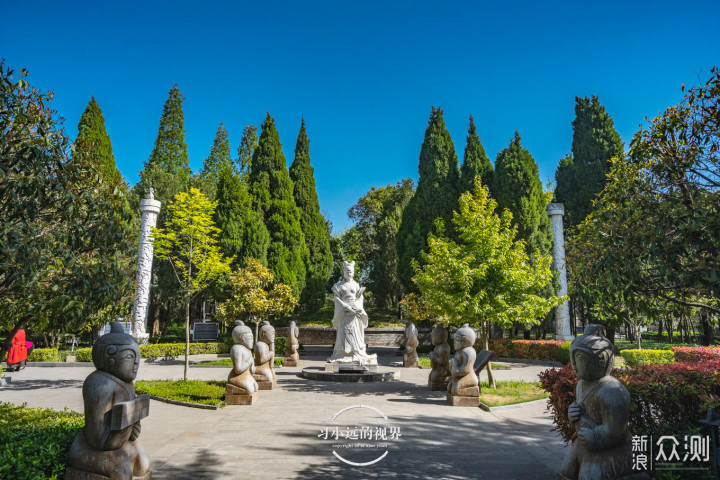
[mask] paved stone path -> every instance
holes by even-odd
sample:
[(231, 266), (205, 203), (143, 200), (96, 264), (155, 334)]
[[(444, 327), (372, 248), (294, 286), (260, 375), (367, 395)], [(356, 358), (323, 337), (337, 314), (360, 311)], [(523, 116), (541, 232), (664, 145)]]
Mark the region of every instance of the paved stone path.
[[(301, 367), (277, 368), (278, 388), (272, 391), (261, 391), (258, 403), (252, 406), (231, 406), (215, 411), (183, 407), (152, 401), (149, 417), (143, 421), (140, 440), (150, 456), (154, 479), (362, 479), (366, 478), (399, 479), (553, 479), (564, 454), (563, 444), (542, 404), (489, 412), (476, 408), (448, 407), (443, 392), (429, 392), (426, 385), (429, 369), (405, 369), (393, 352), (384, 351), (379, 358), (381, 366), (398, 370), (401, 377), (394, 382), (358, 384), (316, 382), (300, 378), (298, 374), (303, 367), (323, 365), (323, 357), (301, 357)], [(87, 367), (29, 367), (12, 375), (11, 385), (0, 389), (0, 401), (61, 409), (83, 410), (81, 390), (83, 380), (94, 368)], [(343, 449), (332, 445), (365, 442), (317, 438), (323, 428), (345, 430), (357, 425), (400, 429), (401, 436), (379, 449)], [(182, 378), (182, 362), (168, 364), (141, 363), (138, 379)], [(548, 367), (515, 363), (511, 369), (495, 371), (497, 379), (535, 380), (538, 373)], [(190, 379), (226, 379), (228, 369), (213, 367), (190, 367)], [(387, 449), (388, 455), (371, 466), (350, 466), (333, 456), (333, 450), (348, 460), (361, 463), (377, 458)], [(387, 421), (368, 408), (353, 408), (333, 419), (339, 410), (359, 403), (373, 407), (387, 415)]]

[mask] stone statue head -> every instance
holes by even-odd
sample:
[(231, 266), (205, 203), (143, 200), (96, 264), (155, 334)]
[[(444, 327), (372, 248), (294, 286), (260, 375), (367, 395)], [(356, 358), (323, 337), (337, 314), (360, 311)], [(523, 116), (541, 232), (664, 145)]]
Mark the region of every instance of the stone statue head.
[(343, 276), (346, 281), (352, 280), (354, 277), (355, 266), (355, 262), (353, 261), (349, 262), (343, 261), (344, 266), (343, 267)]
[(417, 335), (417, 329), (413, 322), (409, 321), (405, 329), (405, 334), (406, 336)]
[(577, 377), (589, 381), (593, 381), (610, 374), (614, 364), (614, 351), (612, 343), (605, 336), (604, 326), (594, 324), (586, 326), (584, 335), (579, 336), (571, 343), (570, 350), (570, 355), (571, 365)]
[(434, 345), (439, 345), (447, 343), (448, 337), (448, 332), (446, 328), (439, 324), (432, 329), (431, 335), (432, 341)]
[(135, 339), (131, 335), (124, 333), (123, 325), (119, 322), (114, 321), (110, 323), (111, 328), (109, 333), (102, 336), (97, 340), (92, 350), (92, 359), (94, 364), (97, 369), (108, 373), (128, 383), (133, 381), (136, 377), (140, 360), (140, 356), (139, 347)]
[(258, 335), (260, 340), (268, 344), (272, 348), (274, 344), (275, 334), (275, 330), (272, 326), (268, 321), (263, 321), (263, 325), (260, 327)]
[(468, 323), (464, 323), (462, 327), (457, 330), (454, 337), (454, 346), (456, 351), (469, 347), (471, 347), (475, 344), (476, 340), (476, 334), (474, 330), (470, 328)]
[(232, 331), (232, 336), (234, 343), (242, 345), (249, 349), (252, 349), (253, 343), (253, 332), (249, 327), (245, 326), (244, 322), (240, 321), (236, 321), (236, 326)]

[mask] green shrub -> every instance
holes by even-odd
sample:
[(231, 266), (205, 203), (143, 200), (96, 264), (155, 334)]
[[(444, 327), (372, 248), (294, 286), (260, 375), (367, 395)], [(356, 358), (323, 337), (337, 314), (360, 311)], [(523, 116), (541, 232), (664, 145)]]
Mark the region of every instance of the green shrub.
[(28, 362), (57, 362), (61, 361), (59, 353), (57, 348), (34, 348), (28, 358)]
[(147, 394), (167, 399), (209, 405), (223, 405), (224, 399), (226, 382), (225, 381), (169, 380), (161, 380), (147, 381), (139, 380), (135, 382), (135, 389), (138, 394)]
[[(185, 343), (177, 343), (175, 344), (163, 344), (141, 345), (140, 350), (141, 358), (154, 358), (159, 357), (182, 356), (185, 354)], [(190, 343), (189, 348), (190, 355), (229, 353), (230, 347), (224, 343)]]
[(568, 341), (559, 346), (557, 352), (557, 361), (564, 364), (570, 363), (570, 356), (569, 349), (570, 351), (570, 346), (572, 342)]
[(287, 348), (287, 337), (275, 337), (274, 343), (275, 353), (275, 357), (282, 357), (285, 355)]
[[(570, 342), (564, 342), (557, 340), (520, 340), (498, 339), (489, 339), (489, 348), (494, 351), (497, 357), (507, 357), (523, 359), (530, 359), (550, 361), (558, 361), (562, 363), (569, 363), (569, 346)], [(479, 348), (483, 348), (481, 340), (478, 344)]]
[[(488, 343), (489, 343), (489, 349), (495, 352), (495, 356), (500, 357), (514, 357), (515, 355), (513, 348), (513, 345), (509, 339), (490, 339)], [(483, 344), (481, 339), (479, 339), (479, 348), (482, 349), (483, 348)]]
[(66, 410), (62, 412), (54, 411), (50, 409), (30, 408), (0, 402), (0, 478), (11, 478), (17, 480), (63, 477), (66, 466), (67, 452), (76, 434), (84, 426), (84, 418), (82, 414)]
[(635, 349), (628, 349), (620, 351), (620, 354), (625, 361), (626, 365), (630, 367), (634, 367), (640, 365), (650, 364), (661, 365), (675, 362), (674, 361), (674, 353), (669, 350), (636, 349)]
[(278, 367), (283, 365), (284, 363), (284, 358), (282, 357), (275, 357), (274, 360), (274, 366), (276, 366)]
[(77, 362), (92, 362), (92, 348), (78, 348), (74, 350), (74, 354)]

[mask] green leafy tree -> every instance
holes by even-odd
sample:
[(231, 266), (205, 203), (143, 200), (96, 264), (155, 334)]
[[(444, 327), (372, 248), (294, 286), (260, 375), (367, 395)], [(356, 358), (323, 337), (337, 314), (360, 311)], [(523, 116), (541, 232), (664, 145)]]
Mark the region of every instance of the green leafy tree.
[(243, 176), (249, 172), (254, 152), (258, 144), (257, 131), (257, 127), (252, 125), (248, 125), (244, 128), (241, 142), (237, 151), (238, 157), (236, 163), (236, 167), (239, 173)]
[(216, 225), (220, 228), (219, 243), (222, 252), (225, 256), (234, 258), (232, 265), (233, 270), (245, 266), (248, 258), (258, 259), (263, 264), (267, 264), (267, 251), (270, 240), (269, 234), (263, 222), (262, 216), (253, 208), (252, 200), (245, 184), (231, 168), (225, 168), (220, 175), (218, 186), (217, 199), (218, 203), (214, 217)]
[(610, 172), (611, 158), (623, 156), (623, 144), (611, 118), (595, 95), (590, 98), (576, 97), (575, 113), (576, 117), (573, 121), (572, 159), (563, 159), (556, 173), (556, 197), (559, 202), (565, 203), (569, 225), (573, 226), (582, 221), (593, 209), (592, 202), (602, 190), (606, 182), (606, 175)]
[[(528, 256), (523, 239), (516, 240), (517, 230), (512, 221), (512, 214), (506, 209), (499, 216), (493, 213), (498, 204), (488, 197), (488, 191), (477, 178), (474, 191), (465, 193), (459, 199), (459, 210), (453, 217), (458, 240), (430, 234), (428, 241), (428, 252), (424, 254), (424, 266), (414, 261), (415, 279), (428, 310), (446, 325), (460, 325), (467, 322), (481, 328), (485, 349), (488, 349), (488, 339), (491, 323), (507, 329), (515, 321), (534, 324), (552, 308), (563, 302), (564, 298), (544, 298), (536, 294), (552, 282), (551, 255), (536, 251)], [(494, 385), (492, 370), (488, 368), (489, 381)]]
[(469, 126), (466, 146), (464, 152), (463, 163), (460, 169), (460, 194), (473, 189), (475, 178), (479, 175), (484, 185), (492, 186), (492, 181), (493, 167), (478, 136), (472, 115), (470, 115)]
[(437, 219), (441, 219), (448, 223), (457, 204), (459, 171), (458, 166), (458, 158), (451, 138), (445, 126), (442, 109), (433, 107), (419, 157), (419, 178), (417, 188), (414, 195), (405, 208), (397, 235), (398, 267), (398, 275), (406, 291), (412, 291), (416, 289), (412, 281), (413, 271), (411, 265), (412, 260), (422, 261), (420, 254), (427, 246), (427, 236), (432, 230)]
[(117, 168), (109, 135), (106, 130), (104, 116), (94, 96), (92, 97), (80, 118), (78, 126), (78, 134), (74, 146), (74, 157), (79, 157), (82, 161), (93, 162), (107, 183), (118, 185), (124, 185), (122, 176)]
[[(578, 235), (569, 242), (568, 259), (584, 299), (595, 302), (596, 313), (615, 325), (636, 315), (658, 319), (671, 305), (699, 309), (705, 313), (720, 313), (717, 300), (720, 296), (720, 264), (717, 253), (720, 248), (720, 214), (717, 208), (720, 198), (720, 136), (718, 126), (720, 115), (720, 72), (716, 66), (706, 84), (689, 89), (679, 104), (669, 108), (660, 116), (651, 121), (650, 127), (635, 133), (627, 155), (614, 160), (607, 182), (595, 210), (578, 228)], [(703, 329), (712, 332), (707, 315), (703, 315)], [(705, 334), (705, 344), (711, 335)]]
[(325, 220), (320, 212), (314, 176), (314, 168), (310, 165), (309, 146), (303, 119), (296, 143), (294, 160), (289, 170), (290, 177), (293, 182), (293, 195), (300, 214), (299, 218), (308, 252), (307, 273), (306, 285), (300, 300), (312, 311), (317, 310), (323, 306), (325, 299), (325, 285), (330, 276), (333, 262), (330, 247), (329, 235)]
[(169, 261), (179, 286), (185, 309), (186, 342), (185, 357), (184, 379), (187, 380), (190, 336), (190, 304), (193, 299), (220, 277), (229, 274), (231, 260), (223, 257), (217, 244), (217, 236), (219, 232), (212, 219), (216, 204), (208, 200), (198, 189), (192, 188), (189, 193), (180, 192), (168, 206), (169, 215), (165, 228), (153, 230), (155, 252), (156, 258)]
[(268, 114), (263, 124), (258, 146), (254, 151), (248, 178), (254, 206), (262, 215), (271, 240), (267, 252), (268, 266), (277, 280), (292, 287), (294, 295), (299, 296), (305, 287), (307, 271), (305, 266), (308, 254), (304, 236), (299, 219), (300, 214), (293, 196), (293, 184), (288, 173), (286, 161), (282, 151), (278, 133), (272, 117)]
[(231, 298), (218, 306), (218, 320), (228, 323), (232, 323), (243, 316), (256, 324), (255, 338), (258, 337), (259, 323), (266, 319), (277, 318), (287, 315), (297, 306), (298, 299), (293, 295), (291, 286), (280, 283), (274, 283), (274, 277), (271, 271), (258, 260), (249, 258), (245, 267), (230, 275)]
[(205, 159), (201, 170), (196, 181), (197, 188), (203, 192), (210, 200), (215, 200), (217, 195), (217, 188), (222, 172), (228, 169), (232, 169), (234, 165), (231, 156), (228, 133), (223, 123), (221, 123), (218, 128), (209, 156)]
[(22, 69), (17, 77), (0, 61), (0, 219), (0, 330), (8, 333), (0, 343), (0, 359), (9, 347), (16, 332), (23, 327), (42, 332), (54, 328), (70, 331), (86, 330), (95, 322), (108, 321), (95, 315), (103, 309), (108, 316), (128, 314), (130, 305), (132, 272), (128, 264), (118, 261), (120, 254), (131, 255), (133, 237), (123, 189), (107, 183), (94, 163), (70, 157), (70, 140), (64, 134), (50, 106), (52, 94), (43, 93), (29, 84), (26, 71)]

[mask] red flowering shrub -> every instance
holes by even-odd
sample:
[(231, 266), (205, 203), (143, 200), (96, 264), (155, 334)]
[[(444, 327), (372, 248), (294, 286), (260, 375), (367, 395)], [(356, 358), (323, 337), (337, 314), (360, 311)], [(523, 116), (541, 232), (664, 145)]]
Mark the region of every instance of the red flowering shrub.
[(691, 362), (689, 363), (705, 362), (720, 359), (720, 346), (716, 346), (712, 347), (673, 347), (671, 349), (674, 353), (676, 362)]
[(514, 348), (515, 356), (518, 358), (522, 358), (552, 361), (556, 361), (558, 357), (558, 349), (564, 342), (556, 340), (513, 340), (512, 343)]
[[(687, 432), (692, 428), (700, 427), (699, 420), (705, 416), (708, 409), (720, 405), (720, 358), (703, 363), (678, 363), (662, 365), (647, 364), (628, 369), (613, 369), (612, 374), (628, 388), (631, 398), (630, 426), (634, 434), (645, 434), (657, 436)], [(577, 381), (571, 366), (567, 366), (561, 369), (550, 369), (540, 374), (542, 388), (550, 393), (547, 409), (551, 411), (555, 427), (565, 441), (571, 441), (575, 436), (575, 432), (567, 417), (567, 409), (575, 399), (575, 388)]]
[(510, 340), (504, 339), (489, 339), (489, 349), (494, 351), (496, 357), (514, 357), (513, 346)]

